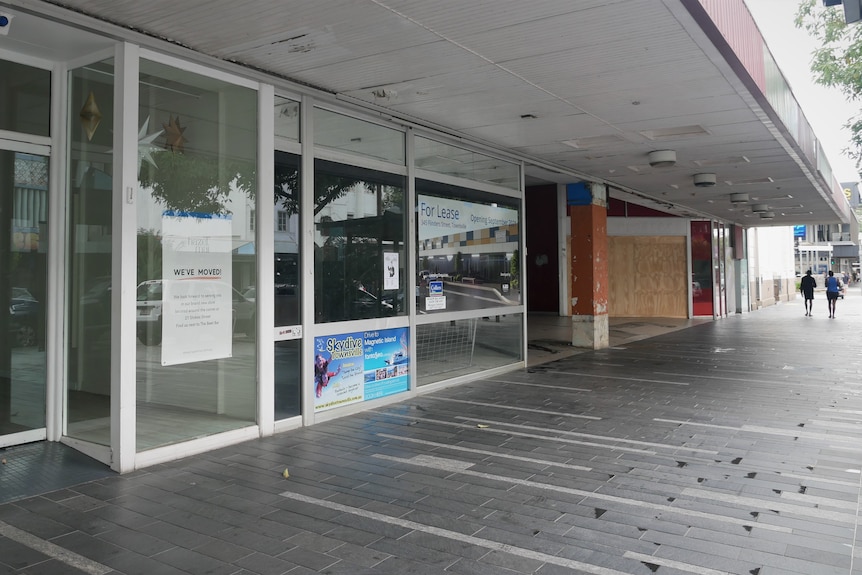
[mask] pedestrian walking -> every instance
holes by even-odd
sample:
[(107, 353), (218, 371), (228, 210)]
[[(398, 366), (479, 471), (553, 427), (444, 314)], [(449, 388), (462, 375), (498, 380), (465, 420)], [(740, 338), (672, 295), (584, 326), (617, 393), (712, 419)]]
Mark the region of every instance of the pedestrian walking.
[(800, 281), (800, 290), (804, 299), (806, 314), (805, 315), (811, 317), (813, 309), (814, 290), (816, 287), (816, 281), (812, 275), (812, 271), (809, 269)]
[(835, 313), (836, 303), (839, 296), (841, 285), (837, 277), (834, 276), (834, 272), (830, 270), (826, 279), (826, 292), (829, 314), (829, 318), (835, 318)]

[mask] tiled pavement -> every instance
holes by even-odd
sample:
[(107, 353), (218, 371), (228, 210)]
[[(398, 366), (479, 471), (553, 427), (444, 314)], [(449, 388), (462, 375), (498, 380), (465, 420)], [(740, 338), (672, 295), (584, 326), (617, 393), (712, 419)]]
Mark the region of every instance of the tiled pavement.
[(862, 460), (862, 366), (858, 328), (862, 323), (862, 297), (856, 289), (838, 304), (838, 319), (827, 320), (823, 298), (813, 318), (804, 317), (801, 300), (603, 350), (587, 352), (503, 376), (442, 390), (387, 407), (122, 476), (106, 478), (0, 506), (0, 574), (282, 574), (536, 574), (781, 575), (862, 574), (862, 554), (857, 536)]

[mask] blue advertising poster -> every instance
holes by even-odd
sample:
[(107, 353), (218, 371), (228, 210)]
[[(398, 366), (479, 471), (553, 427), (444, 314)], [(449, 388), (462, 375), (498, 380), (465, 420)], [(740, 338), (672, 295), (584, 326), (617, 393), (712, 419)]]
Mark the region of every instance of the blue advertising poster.
[(793, 226), (794, 236), (796, 238), (805, 238), (806, 236), (806, 226), (804, 225), (795, 225)]
[(365, 386), (364, 395), (366, 400), (383, 397), (404, 391), (409, 390), (409, 361), (408, 328), (385, 329), (365, 332)]
[(315, 338), (314, 376), (315, 396), (315, 411), (322, 411), (370, 399), (374, 399), (409, 390), (409, 328), (394, 328), (319, 337)]

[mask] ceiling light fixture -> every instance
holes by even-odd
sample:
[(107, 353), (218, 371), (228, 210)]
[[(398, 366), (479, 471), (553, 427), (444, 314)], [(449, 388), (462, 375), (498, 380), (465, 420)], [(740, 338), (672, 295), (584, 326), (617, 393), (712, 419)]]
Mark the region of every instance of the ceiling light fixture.
[(760, 218), (763, 219), (767, 219), (771, 220), (775, 217), (775, 213), (771, 211), (760, 212)]
[(730, 195), (730, 199), (731, 203), (736, 204), (740, 204), (749, 202), (749, 197), (747, 193), (734, 193)]
[(657, 150), (648, 153), (648, 162), (651, 167), (669, 167), (675, 165), (676, 161), (676, 152), (672, 150)]
[(696, 187), (710, 187), (715, 186), (717, 181), (716, 174), (712, 173), (701, 173), (693, 175), (693, 182)]
[(768, 212), (768, 208), (767, 204), (760, 203), (758, 204), (753, 204), (751, 208), (753, 212), (758, 213)]

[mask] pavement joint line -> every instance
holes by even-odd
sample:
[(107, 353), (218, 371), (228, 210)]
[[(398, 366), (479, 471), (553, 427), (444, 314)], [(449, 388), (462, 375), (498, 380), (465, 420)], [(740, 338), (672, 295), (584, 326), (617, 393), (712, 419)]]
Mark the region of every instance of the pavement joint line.
[(790, 473), (778, 472), (779, 476), (796, 479), (801, 479), (808, 482), (829, 484), (846, 486), (848, 487), (857, 486), (859, 482), (853, 481), (848, 481), (836, 479), (822, 478), (809, 475), (798, 474)]
[(592, 377), (617, 380), (620, 381), (630, 381), (651, 383), (668, 384), (673, 385), (688, 386), (691, 384), (684, 382), (678, 382), (663, 380), (656, 380), (643, 378), (625, 377), (612, 375), (598, 374), (582, 372), (553, 371), (549, 370), (549, 373), (564, 375), (570, 375), (584, 377)]
[[(585, 497), (581, 504), (587, 505), (586, 501), (592, 499), (659, 511), (659, 512), (699, 518), (728, 523), (744, 527), (761, 528), (766, 530), (787, 533), (793, 533), (791, 528), (766, 524), (733, 517), (724, 516), (682, 508), (668, 506), (611, 495), (521, 479), (468, 470), (456, 471), (456, 473), (518, 485), (530, 488)], [(371, 457), (421, 467), (429, 467), (420, 460), (415, 462), (413, 458), (401, 458), (380, 454), (375, 454)], [(430, 466), (435, 469), (440, 468)]]
[[(677, 420), (660, 418), (653, 418), (654, 421), (674, 424), (732, 430), (747, 432), (761, 433), (789, 437), (796, 437), (806, 439), (826, 440), (833, 441), (845, 441), (855, 443), (859, 443), (859, 437), (853, 437), (841, 435), (827, 434), (794, 429), (784, 429), (761, 426), (750, 425), (734, 426), (727, 426), (681, 420)], [(854, 448), (837, 446), (829, 446), (835, 448), (856, 451)], [(858, 450), (862, 451), (862, 447)]]
[(565, 386), (532, 383), (530, 382), (520, 382), (508, 380), (494, 379), (487, 379), (486, 382), (500, 383), (532, 387), (556, 389), (589, 393), (595, 391), (591, 389)]
[(700, 499), (707, 499), (711, 502), (718, 501), (743, 506), (760, 508), (767, 510), (783, 512), (815, 518), (855, 524), (856, 519), (855, 515), (816, 508), (810, 508), (778, 501), (740, 496), (722, 492), (691, 488), (684, 488), (679, 495)]
[(17, 528), (0, 520), (0, 535), (12, 540), (72, 567), (92, 575), (104, 575), (113, 571), (113, 569), (31, 534)]
[(503, 453), (486, 450), (481, 450), (418, 439), (378, 433), (376, 436), (390, 439), (449, 449), (490, 456), (501, 459), (520, 461), (529, 463), (533, 463), (550, 467), (554, 467), (589, 472), (594, 468), (573, 464), (563, 463), (511, 455)]
[[(512, 436), (532, 438), (563, 443), (589, 446), (618, 451), (623, 451), (648, 455), (658, 455), (656, 451), (628, 447), (569, 439), (555, 435), (544, 435), (521, 432), (510, 429), (496, 429), (492, 427), (482, 428), (483, 432), (512, 435)], [(468, 429), (475, 428), (475, 425), (427, 418), (417, 418), (413, 416), (404, 415), (393, 413), (386, 413), (387, 416), (397, 418), (432, 423), (449, 426)], [(556, 431), (545, 430), (554, 433), (560, 433)]]
[(500, 409), (521, 411), (540, 414), (547, 414), (562, 417), (567, 417), (594, 420), (602, 420), (602, 417), (568, 413), (563, 413), (556, 411), (525, 408), (484, 402), (480, 402), (450, 398), (435, 397), (434, 400), (460, 403), (472, 405), (496, 408)]
[(846, 500), (826, 497), (809, 495), (791, 491), (781, 491), (780, 498), (792, 501), (798, 501), (804, 503), (812, 503), (819, 506), (843, 509), (847, 507), (850, 502)]
[(287, 491), (280, 493), (282, 497), (338, 511), (429, 534), (480, 547), (546, 563), (570, 569), (577, 569), (595, 575), (629, 575), (625, 572), (595, 565), (493, 541), (475, 536), (440, 528), (363, 509), (349, 506), (296, 493)]
[[(787, 385), (789, 381), (783, 380), (774, 380), (746, 379), (741, 376), (730, 375), (726, 376), (706, 375), (697, 374), (697, 379), (708, 379), (727, 380), (736, 383), (758, 383), (774, 385)], [(655, 371), (654, 373), (658, 375), (685, 376), (686, 374), (671, 372)], [(802, 382), (794, 382), (793, 385), (805, 386), (806, 384)], [(812, 385), (807, 385), (810, 387), (816, 387)]]
[[(647, 447), (651, 447), (670, 450), (681, 450), (709, 455), (718, 455), (719, 451), (701, 449), (682, 446), (677, 446), (660, 443), (613, 437), (572, 431), (560, 430), (554, 429), (554, 433), (579, 437), (625, 443)], [(490, 422), (497, 425), (520, 428), (518, 429), (541, 430), (549, 431), (545, 428), (519, 424), (513, 424), (501, 421), (493, 421), (486, 419), (479, 419), (463, 416), (456, 416), (456, 419), (467, 421), (480, 422)]]
[(698, 575), (733, 575), (732, 573), (699, 566), (677, 561), (630, 551), (626, 551), (623, 555), (623, 557), (674, 569), (682, 571), (686, 571)]

